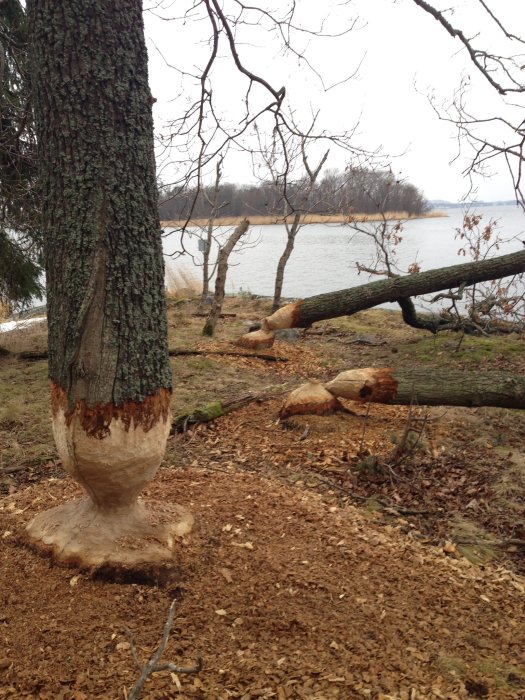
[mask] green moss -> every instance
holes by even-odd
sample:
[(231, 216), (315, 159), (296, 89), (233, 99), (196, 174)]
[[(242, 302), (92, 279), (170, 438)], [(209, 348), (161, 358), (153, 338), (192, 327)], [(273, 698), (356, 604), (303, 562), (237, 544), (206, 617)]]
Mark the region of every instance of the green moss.
[(223, 415), (223, 409), (221, 401), (216, 401), (209, 404), (204, 407), (199, 409), (194, 412), (194, 417), (201, 421), (206, 421), (213, 420)]

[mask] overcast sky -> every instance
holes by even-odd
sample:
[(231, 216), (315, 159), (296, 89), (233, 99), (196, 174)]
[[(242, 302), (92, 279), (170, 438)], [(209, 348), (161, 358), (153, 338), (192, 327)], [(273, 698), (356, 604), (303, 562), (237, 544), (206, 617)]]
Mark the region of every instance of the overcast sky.
[[(449, 37), (439, 23), (409, 0), (355, 0), (346, 3), (298, 0), (297, 23), (316, 30), (324, 18), (326, 34), (336, 34), (356, 22), (354, 29), (343, 37), (318, 37), (298, 32), (292, 39), (320, 76), (294, 55), (282, 55), (278, 39), (261, 20), (254, 26), (239, 28), (238, 52), (245, 66), (278, 88), (286, 86), (288, 104), (307, 122), (310, 113), (320, 111), (318, 126), (336, 132), (357, 126), (354, 144), (373, 150), (380, 148), (392, 158), (392, 169), (421, 188), (429, 199), (459, 200), (469, 189), (462, 172), (469, 161), (470, 151), (466, 147), (458, 158), (457, 128), (438, 119), (427, 97), (431, 91), (439, 103), (450, 101), (463, 76), (470, 76), (469, 106), (472, 112), (485, 118), (506, 114), (500, 98), (470, 63), (458, 40)], [(158, 129), (181, 115), (194, 97), (193, 80), (181, 76), (180, 70), (198, 74), (209, 58), (209, 25), (199, 6), (185, 21), (182, 17), (190, 3), (167, 0), (145, 16), (150, 64), (150, 80), (156, 101), (154, 112)], [(477, 0), (454, 0), (448, 5), (438, 1), (433, 4), (440, 8), (453, 6), (455, 11), (446, 17), (470, 36), (480, 33), (474, 44), (509, 52), (509, 44)], [(241, 112), (246, 84), (229, 59), (226, 42), (221, 41), (219, 59), (211, 77), (219, 109), (225, 120), (235, 124)], [(485, 200), (513, 199), (512, 183), (503, 162), (492, 165), (493, 177), (476, 180), (477, 198)], [(525, 34), (525, 2), (521, 0), (484, 0), (511, 32)], [(228, 179), (239, 182), (252, 178), (248, 160), (235, 155), (225, 167)], [(343, 167), (345, 156), (333, 152), (328, 166)], [(285, 4), (276, 0), (260, 0), (270, 10), (272, 3), (281, 12)], [(252, 97), (261, 104), (268, 100), (262, 89)], [(227, 11), (234, 11), (236, 0), (222, 0)], [(336, 87), (326, 89), (357, 71), (356, 77)], [(514, 52), (525, 54), (525, 45), (514, 44)], [(523, 98), (515, 95), (512, 100), (523, 110)], [(491, 133), (505, 140), (504, 133)]]

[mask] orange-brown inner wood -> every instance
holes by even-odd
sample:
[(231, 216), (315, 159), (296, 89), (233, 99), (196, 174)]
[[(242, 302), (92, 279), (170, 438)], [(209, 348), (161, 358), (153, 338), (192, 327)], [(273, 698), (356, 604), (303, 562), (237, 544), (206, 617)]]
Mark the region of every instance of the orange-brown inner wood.
[(51, 401), (53, 417), (62, 409), (68, 426), (74, 416), (78, 416), (82, 426), (88, 435), (101, 439), (109, 434), (111, 421), (120, 419), (128, 431), (133, 422), (134, 428), (139, 426), (146, 432), (152, 429), (160, 419), (168, 420), (171, 395), (171, 390), (164, 388), (159, 389), (156, 393), (145, 398), (143, 402), (128, 400), (119, 405), (110, 403), (87, 406), (83, 399), (76, 402), (73, 410), (68, 410), (68, 403), (66, 391), (56, 383), (52, 381), (51, 392)]

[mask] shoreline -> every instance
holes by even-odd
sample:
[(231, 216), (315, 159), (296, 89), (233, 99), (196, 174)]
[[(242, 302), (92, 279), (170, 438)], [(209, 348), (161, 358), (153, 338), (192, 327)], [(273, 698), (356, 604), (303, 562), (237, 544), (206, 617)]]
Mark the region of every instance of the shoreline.
[[(357, 213), (350, 216), (339, 214), (330, 215), (312, 214), (307, 214), (301, 217), (301, 224), (346, 224), (352, 221), (361, 222), (378, 222), (383, 220), (383, 214), (361, 214)], [(285, 221), (292, 224), (294, 214), (286, 217), (255, 215), (253, 216), (217, 217), (214, 222), (214, 226), (231, 226), (240, 224), (245, 218), (249, 218), (250, 225), (282, 225)], [(389, 221), (408, 220), (434, 218), (449, 217), (449, 213), (439, 210), (435, 210), (425, 214), (415, 215), (400, 211), (384, 212), (384, 218)], [(202, 227), (208, 225), (208, 218), (196, 218), (189, 220), (166, 220), (160, 222), (162, 227), (181, 227), (186, 225)]]

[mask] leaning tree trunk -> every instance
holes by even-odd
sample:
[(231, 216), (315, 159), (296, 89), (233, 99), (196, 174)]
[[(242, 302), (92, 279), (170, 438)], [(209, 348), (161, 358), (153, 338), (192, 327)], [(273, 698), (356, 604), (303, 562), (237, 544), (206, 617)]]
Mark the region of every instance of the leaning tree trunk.
[(317, 295), (288, 304), (263, 320), (261, 330), (246, 334), (237, 340), (237, 344), (242, 347), (256, 349), (272, 346), (276, 330), (290, 328), (307, 327), (318, 321), (351, 314), (388, 302), (397, 302), (411, 297), (449, 289), (463, 285), (467, 286), (480, 282), (497, 279), (525, 272), (525, 251), (520, 251), (515, 253), (480, 261), (431, 270), (402, 277), (390, 278), (334, 292)]
[(235, 229), (219, 252), (215, 285), (215, 291), (211, 310), (202, 331), (203, 335), (210, 336), (214, 335), (216, 325), (220, 315), (225, 295), (225, 289), (228, 266), (228, 259), (235, 246), (243, 235), (247, 232), (249, 225), (249, 219), (244, 219)]
[(299, 229), (301, 214), (296, 212), (294, 219), (290, 228), (287, 227), (287, 242), (284, 250), (278, 262), (276, 273), (275, 282), (274, 295), (272, 307), (272, 312), (275, 312), (279, 307), (281, 303), (281, 299), (284, 276), (285, 269), (294, 247), (296, 235)]
[(133, 564), (139, 561), (163, 561), (173, 557), (174, 535), (186, 532), (192, 518), (178, 507), (152, 505), (149, 512), (137, 496), (154, 475), (163, 457), (170, 426), (171, 369), (168, 357), (163, 258), (157, 202), (150, 89), (140, 0), (125, 0), (113, 3), (102, 0), (28, 0), (34, 104), (39, 148), (39, 168), (46, 269), (53, 429), (57, 448), (65, 467), (87, 492), (87, 498), (41, 513), (27, 527), (32, 540), (49, 546), (59, 559), (75, 561), (83, 565)]

